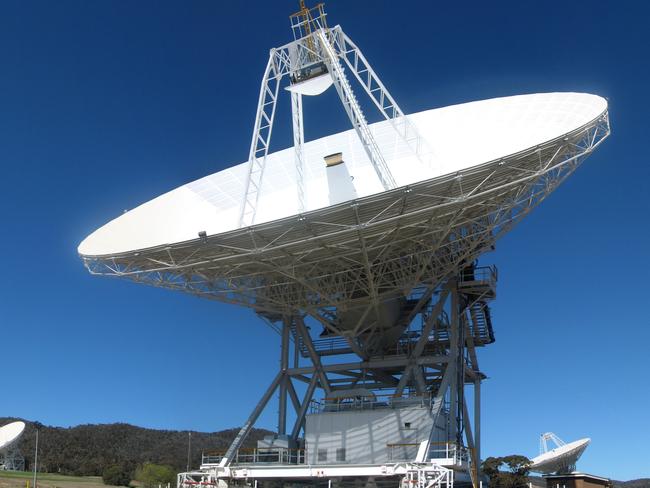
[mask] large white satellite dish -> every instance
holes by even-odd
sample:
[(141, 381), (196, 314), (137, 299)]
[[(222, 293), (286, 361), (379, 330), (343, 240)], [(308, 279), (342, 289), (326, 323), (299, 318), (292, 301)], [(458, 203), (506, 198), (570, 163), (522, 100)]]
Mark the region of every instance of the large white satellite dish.
[(1, 427), (0, 428), (0, 452), (8, 451), (20, 438), (24, 431), (25, 427), (25, 423), (21, 421), (16, 421)]
[[(520, 162), (528, 155), (550, 145), (558, 147), (563, 140), (607, 115), (607, 101), (599, 96), (581, 93), (546, 93), (492, 99), (419, 112), (408, 116), (433, 149), (435, 159), (431, 166), (424, 165), (393, 140), (389, 122), (370, 124), (380, 146), (388, 146), (393, 157), (386, 162), (400, 187), (392, 192), (396, 197), (409, 187), (421, 191), (448, 192), (442, 202), (434, 197), (418, 202), (413, 211), (426, 210), (460, 196), (449, 186), (456, 177), (468, 178), (479, 173), (480, 169), (498, 169), (498, 182), (504, 183), (522, 176)], [(89, 235), (79, 246), (79, 253), (85, 257), (122, 255), (139, 251), (178, 247), (201, 246), (200, 231), (210, 237), (238, 231), (239, 213), (248, 163), (241, 163), (182, 186), (121, 215)], [(352, 129), (304, 143), (306, 209), (299, 213), (295, 176), (293, 172), (293, 147), (268, 154), (263, 184), (260, 192), (256, 226), (276, 221), (275, 227), (291, 228), (300, 216), (327, 215), (330, 204), (324, 156), (337, 152), (343, 153), (361, 207), (380, 204), (386, 195)]]
[[(427, 274), (434, 280), (444, 277), (460, 260), (471, 261), (490, 248), (498, 235), (509, 229), (572, 172), (610, 134), (606, 99), (586, 93), (546, 93), (491, 99), (421, 112), (408, 116), (435, 154), (430, 164), (423, 163), (396, 138), (388, 120), (369, 125), (378, 143), (390, 157), (385, 161), (399, 186), (386, 192), (352, 129), (303, 144), (305, 209), (300, 211), (292, 148), (269, 154), (259, 193), (255, 225), (240, 227), (239, 218), (249, 164), (245, 162), (179, 187), (119, 216), (88, 236), (77, 249), (90, 273), (119, 276), (255, 308), (260, 311), (313, 309), (315, 295), (323, 304), (332, 305), (373, 294), (383, 300), (398, 296), (421, 277), (422, 267), (435, 260)], [(358, 198), (331, 205), (325, 156), (341, 152)], [(372, 276), (378, 281), (367, 295), (358, 293), (358, 277), (367, 275), (366, 258), (377, 267)]]
[[(504, 97), (405, 114), (358, 47), (339, 26), (329, 27), (322, 2), (310, 9), (301, 1), (299, 11), (289, 16), (295, 40), (271, 50), (262, 81), (247, 161), (184, 185), (119, 216), (90, 234), (77, 249), (91, 274), (116, 276), (252, 308), (280, 332), (281, 368), (223, 456), (204, 459), (201, 471), (181, 474), (179, 486), (186, 488), (218, 480), (220, 486), (240, 486), (241, 480), (262, 479), (285, 485), (290, 479), (302, 484), (344, 478), (346, 483), (384, 483), (453, 488), (453, 479), (478, 483), (480, 468), (480, 401), (475, 400), (472, 428), (463, 388), (471, 383), (477, 400), (483, 378), (475, 349), (495, 342), (488, 302), (496, 297), (497, 269), (477, 266), (474, 261), (559, 186), (610, 134), (607, 100), (587, 93), (546, 93)], [(317, 388), (329, 402), (362, 388), (374, 395), (423, 405), (428, 426), (411, 430), (411, 421), (393, 420), (362, 438), (355, 433), (369, 431), (364, 415), (357, 427), (349, 423), (331, 439), (356, 439), (355, 443), (336, 445), (336, 465), (311, 442), (319, 429), (306, 420)], [(240, 459), (237, 452), (276, 390), (278, 394), (278, 450), (305, 443), (307, 456), (278, 457), (282, 469)], [(302, 96), (318, 96), (333, 85), (353, 129), (310, 141), (304, 141)], [(290, 96), (294, 146), (273, 153), (269, 149), (279, 96)], [(368, 105), (374, 105), (383, 120), (370, 124), (352, 85), (355, 81)], [(308, 384), (302, 402), (293, 387), (295, 380)], [(288, 423), (288, 405), (296, 411), (293, 428)], [(393, 408), (380, 400), (376, 408)], [(323, 326), (319, 337), (314, 325)], [(395, 464), (396, 456), (407, 462)]]
[[(532, 459), (530, 469), (533, 471), (545, 474), (562, 473), (568, 473), (575, 470), (575, 465), (578, 459), (583, 453), (591, 441), (591, 438), (584, 438), (569, 443), (565, 443), (553, 433), (549, 432), (542, 435), (540, 439), (540, 455)], [(552, 449), (548, 449), (547, 440), (552, 440), (557, 446)]]

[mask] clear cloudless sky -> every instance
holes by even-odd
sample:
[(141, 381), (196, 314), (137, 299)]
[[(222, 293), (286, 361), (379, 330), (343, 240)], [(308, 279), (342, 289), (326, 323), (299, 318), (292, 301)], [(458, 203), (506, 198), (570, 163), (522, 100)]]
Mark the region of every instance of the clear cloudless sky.
[[(120, 422), (155, 428), (212, 431), (241, 425), (276, 371), (279, 338), (248, 310), (118, 280), (89, 276), (76, 253), (77, 244), (90, 232), (122, 212), (175, 187), (246, 159), (261, 77), (269, 49), (292, 39), (287, 16), (297, 9), (297, 1), (4, 1), (0, 5), (0, 242), (0, 335), (3, 379), (0, 389), (0, 415), (16, 416), (57, 426)], [(550, 429), (567, 441), (588, 436), (593, 440), (578, 466), (581, 470), (622, 480), (650, 476), (650, 401), (648, 263), (650, 162), (648, 157), (650, 64), (649, 9), (643, 1), (469, 1), (465, 2), (328, 1), (329, 23), (339, 23), (360, 47), (407, 113), (484, 98), (545, 91), (589, 91), (609, 98), (613, 135), (549, 199), (499, 242), (496, 251), (481, 260), (500, 267), (499, 297), (493, 306), (497, 343), (481, 351), (482, 367), (490, 377), (483, 386), (483, 455), (536, 454), (539, 434)], [(347, 128), (341, 107), (307, 100), (305, 122), (308, 139)], [(273, 146), (277, 149), (290, 145), (287, 98)], [(261, 427), (274, 428), (273, 407), (260, 420)]]

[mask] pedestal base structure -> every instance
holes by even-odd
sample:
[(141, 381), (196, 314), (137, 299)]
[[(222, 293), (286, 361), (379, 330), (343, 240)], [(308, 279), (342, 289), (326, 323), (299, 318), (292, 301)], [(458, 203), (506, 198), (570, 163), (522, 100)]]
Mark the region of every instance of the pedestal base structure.
[[(354, 335), (335, 333), (319, 322), (300, 316), (267, 316), (263, 317), (277, 326), (281, 337), (280, 370), (227, 451), (204, 453), (200, 471), (179, 474), (179, 486), (185, 488), (197, 485), (269, 487), (325, 484), (334, 486), (409, 485), (427, 487), (478, 484), (480, 459), (480, 385), (485, 376), (479, 368), (476, 348), (495, 342), (488, 302), (495, 297), (497, 273), (495, 268), (467, 265), (434, 289), (417, 288), (408, 296), (381, 303), (374, 309), (337, 311), (332, 320), (344, 330), (354, 327)], [(243, 449), (242, 444), (261, 413), (276, 392), (280, 397), (277, 435), (267, 437), (252, 449)], [(324, 392), (321, 399), (314, 398), (317, 390)], [(380, 333), (375, 332), (381, 321)]]

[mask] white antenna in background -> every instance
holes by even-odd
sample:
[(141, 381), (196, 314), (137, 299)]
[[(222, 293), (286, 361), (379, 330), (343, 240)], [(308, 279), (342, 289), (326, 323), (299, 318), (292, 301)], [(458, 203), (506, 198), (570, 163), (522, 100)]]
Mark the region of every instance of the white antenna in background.
[(0, 470), (19, 471), (24, 471), (24, 459), (16, 445), (23, 433), (25, 428), (25, 423), (21, 421), (15, 421), (0, 428)]
[[(570, 443), (566, 443), (552, 432), (546, 432), (540, 436), (539, 455), (531, 460), (530, 470), (536, 472), (546, 474), (559, 473), (563, 474), (575, 471), (575, 466), (577, 461), (589, 444), (591, 440), (588, 438), (581, 439)], [(549, 449), (549, 441), (552, 441), (556, 447)]]

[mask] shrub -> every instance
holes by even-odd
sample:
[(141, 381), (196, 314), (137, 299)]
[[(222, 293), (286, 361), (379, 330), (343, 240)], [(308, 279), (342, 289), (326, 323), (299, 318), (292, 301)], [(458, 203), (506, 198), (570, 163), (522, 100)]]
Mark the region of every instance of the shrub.
[(159, 465), (151, 463), (146, 463), (136, 468), (135, 479), (143, 484), (145, 488), (155, 488), (159, 485), (167, 485), (168, 482), (173, 488), (176, 484), (176, 472), (171, 466), (165, 465)]
[(123, 466), (117, 465), (113, 465), (104, 469), (102, 476), (103, 481), (105, 485), (124, 486), (129, 486), (131, 479), (131, 473)]

